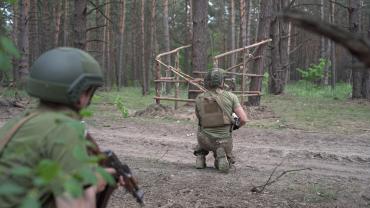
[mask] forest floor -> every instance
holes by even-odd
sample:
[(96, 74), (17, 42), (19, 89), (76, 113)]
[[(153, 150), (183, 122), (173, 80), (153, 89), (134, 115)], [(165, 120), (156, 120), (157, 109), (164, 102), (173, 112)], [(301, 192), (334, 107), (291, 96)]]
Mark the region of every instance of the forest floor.
[[(89, 129), (103, 149), (111, 149), (125, 162), (130, 166), (139, 180), (141, 188), (145, 191), (145, 207), (182, 208), (212, 207), (216, 208), (277, 207), (370, 207), (370, 133), (368, 120), (342, 124), (342, 131), (327, 124), (328, 128), (304, 128), (305, 124), (294, 124), (274, 111), (270, 105), (249, 109), (249, 115), (252, 120), (248, 125), (234, 132), (234, 153), (238, 161), (228, 174), (221, 174), (213, 168), (213, 156), (207, 156), (207, 168), (200, 170), (194, 168), (195, 158), (192, 153), (196, 142), (196, 125), (192, 106), (183, 106), (177, 111), (167, 108), (151, 106), (144, 111), (130, 114), (129, 118), (123, 118), (111, 103), (101, 103), (94, 106), (95, 115), (87, 120)], [(108, 207), (141, 207), (122, 189), (118, 189), (113, 196)], [(0, 108), (0, 126), (20, 110), (16, 108)], [(273, 179), (283, 174), (276, 182), (268, 186), (260, 193), (250, 192), (253, 187), (265, 184), (269, 178)], [(370, 103), (361, 104), (368, 108)], [(344, 104), (348, 109), (350, 104)]]

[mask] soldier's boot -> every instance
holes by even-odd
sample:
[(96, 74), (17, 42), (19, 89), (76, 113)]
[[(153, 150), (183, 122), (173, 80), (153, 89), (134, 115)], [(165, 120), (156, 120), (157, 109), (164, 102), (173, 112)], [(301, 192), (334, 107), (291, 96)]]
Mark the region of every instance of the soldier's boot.
[(196, 155), (196, 168), (198, 169), (202, 169), (206, 167), (206, 160), (204, 155)]
[(217, 159), (216, 157), (215, 163), (215, 167), (222, 172), (227, 173), (228, 173), (230, 166), (226, 156), (225, 150), (222, 148), (218, 148), (216, 151)]

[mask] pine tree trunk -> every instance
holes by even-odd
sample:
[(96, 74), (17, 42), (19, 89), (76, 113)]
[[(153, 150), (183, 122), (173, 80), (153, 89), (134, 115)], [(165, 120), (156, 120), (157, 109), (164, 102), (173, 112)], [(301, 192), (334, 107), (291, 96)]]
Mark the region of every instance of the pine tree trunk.
[(122, 78), (125, 74), (124, 59), (124, 46), (125, 25), (126, 11), (125, 0), (121, 0), (120, 5), (121, 14), (120, 23), (120, 40), (119, 45), (120, 43), (119, 52), (119, 59), (118, 72), (117, 83), (117, 87), (118, 91), (121, 87), (122, 85)]
[(29, 60), (30, 58), (30, 63), (33, 63), (40, 54), (40, 50), (39, 46), (40, 42), (39, 43), (38, 25), (38, 21), (37, 12), (38, 14), (37, 7), (38, 5), (37, 0), (31, 0), (30, 9), (30, 11), (31, 9), (29, 22), (30, 26), (30, 33), (29, 37), (30, 45), (33, 47), (30, 47), (30, 53)]
[(54, 40), (54, 42), (53, 46), (56, 47), (59, 45), (59, 38), (61, 30), (60, 31), (61, 21), (62, 11), (64, 11), (60, 8), (62, 8), (62, 1), (56, 1), (55, 4), (56, 4), (54, 8), (55, 20)]
[[(260, 3), (260, 12), (258, 20), (260, 21), (258, 23), (257, 42), (259, 42), (268, 38), (269, 38), (270, 28), (272, 9), (272, 5), (274, 1), (268, 0), (261, 0)], [(259, 74), (264, 74), (265, 58), (260, 58), (255, 61), (255, 65), (252, 69), (252, 73)], [(251, 78), (250, 87), (250, 91), (261, 91), (262, 87), (262, 79), (258, 77), (253, 77)], [(252, 97), (248, 97), (248, 99), (249, 105), (256, 106), (260, 105), (260, 96), (250, 96)], [(255, 53), (255, 56), (264, 56), (264, 52), (267, 48), (266, 44), (259, 47), (258, 48)]]
[[(331, 83), (332, 89), (335, 89), (336, 83), (336, 44), (334, 41), (330, 41), (331, 43), (330, 55), (331, 65)], [(336, 0), (333, 0), (330, 4), (330, 23), (334, 25), (335, 23), (335, 6)]]
[[(192, 0), (193, 27), (192, 50), (192, 67), (193, 71), (207, 71), (207, 65), (208, 61), (207, 56), (207, 48), (208, 24), (207, 26), (208, 18), (208, 0)], [(193, 93), (189, 92), (188, 97), (193, 100), (197, 95), (197, 93)], [(193, 74), (193, 77), (198, 77), (198, 74)], [(190, 86), (189, 89), (193, 89)]]
[(142, 95), (147, 95), (148, 91), (147, 81), (147, 77), (145, 61), (145, 40), (144, 36), (145, 28), (145, 0), (142, 0), (141, 3), (141, 30), (140, 34), (141, 46), (141, 60), (142, 78)]
[(64, 3), (64, 16), (63, 25), (64, 23), (63, 28), (63, 46), (68, 46), (69, 27), (69, 0), (65, 0)]
[(73, 29), (73, 36), (74, 44), (73, 42), (74, 47), (84, 50), (86, 47), (86, 26), (87, 20), (86, 16), (87, 10), (87, 0), (75, 0), (74, 3), (74, 9), (72, 25)]
[(18, 39), (18, 43), (17, 45), (21, 55), (17, 69), (17, 76), (20, 86), (24, 86), (23, 85), (25, 81), (25, 77), (28, 75), (29, 63), (29, 22), (30, 0), (24, 0), (19, 2), (19, 31), (17, 41)]
[[(166, 52), (170, 51), (170, 45), (169, 28), (169, 24), (168, 9), (169, 5), (168, 4), (168, 0), (163, 0), (163, 8), (164, 8), (163, 12), (164, 38), (164, 49)], [(166, 57), (165, 55), (165, 62), (167, 65), (171, 65), (171, 58), (168, 54)], [(168, 94), (170, 91), (171, 86), (169, 83), (165, 83), (166, 94)], [(167, 77), (171, 76), (171, 73), (168, 71), (166, 71), (166, 75)]]
[(145, 56), (147, 57), (146, 60), (147, 72), (146, 70), (147, 76), (147, 82), (148, 90), (150, 89), (149, 74), (150, 71), (152, 75), (155, 73), (153, 69), (155, 68), (154, 65), (154, 57), (155, 51), (156, 23), (156, 5), (157, 1), (156, 0), (152, 0), (151, 3), (150, 23), (150, 28), (148, 46), (148, 51), (147, 49), (148, 54)]
[[(357, 98), (362, 98), (361, 89), (362, 91), (362, 74), (361, 69), (357, 66), (355, 66), (357, 61), (356, 61), (355, 57), (351, 56), (352, 76), (352, 81), (353, 87), (352, 94), (352, 98), (356, 99)], [(358, 0), (349, 0), (349, 30), (353, 33), (358, 33), (359, 27), (359, 15), (360, 1)]]
[[(191, 44), (192, 38), (192, 15), (191, 8), (192, 8), (191, 4), (191, 0), (186, 0), (185, 6), (186, 16), (186, 44)], [(189, 73), (192, 72), (191, 68), (190, 59), (191, 53), (190, 49), (185, 49), (184, 58), (184, 69), (185, 73)]]
[[(236, 48), (235, 41), (235, 2), (234, 0), (230, 0), (230, 38), (230, 50), (234, 50)], [(234, 54), (230, 55), (230, 67), (236, 65), (236, 56), (237, 55)], [(233, 71), (235, 72), (235, 68)]]

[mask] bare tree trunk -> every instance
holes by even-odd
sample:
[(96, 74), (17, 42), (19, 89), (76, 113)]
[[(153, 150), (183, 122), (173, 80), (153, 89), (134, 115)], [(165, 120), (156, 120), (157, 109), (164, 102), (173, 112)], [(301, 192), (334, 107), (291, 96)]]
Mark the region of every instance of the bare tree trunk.
[[(235, 43), (235, 4), (234, 0), (230, 0), (230, 34), (230, 50), (234, 50), (236, 48)], [(230, 61), (230, 66), (235, 66), (236, 64), (236, 55), (232, 53)], [(235, 71), (234, 69), (233, 71)]]
[(73, 29), (73, 33), (74, 47), (84, 50), (86, 46), (86, 26), (87, 20), (86, 16), (87, 10), (87, 0), (75, 0), (74, 3), (73, 23), (72, 25)]
[[(260, 3), (260, 10), (258, 26), (257, 38), (257, 42), (267, 39), (269, 37), (271, 18), (273, 1), (269, 0), (261, 0)], [(255, 67), (252, 67), (252, 73), (259, 74), (263, 74), (264, 72), (264, 68), (265, 64), (264, 62), (265, 58), (259, 58), (255, 63)], [(253, 77), (251, 78), (250, 87), (250, 91), (260, 91), (262, 87), (262, 79), (258, 77)], [(260, 96), (255, 96), (251, 97), (248, 97), (248, 101), (250, 105), (254, 106), (258, 106), (260, 103)], [(267, 47), (266, 45), (262, 45), (255, 51), (255, 56), (263, 56), (264, 52)]]
[(144, 39), (145, 25), (145, 0), (142, 0), (141, 3), (141, 30), (140, 34), (141, 46), (141, 59), (142, 77), (142, 95), (146, 96), (148, 92), (147, 79), (146, 75), (147, 75), (146, 71), (145, 60), (144, 61), (145, 55), (145, 37)]
[[(336, 44), (334, 41), (330, 40), (331, 45), (330, 43), (331, 49), (330, 48), (331, 70), (331, 83), (332, 89), (335, 89), (336, 83)], [(330, 23), (334, 25), (335, 23), (335, 6), (336, 0), (333, 0), (330, 4)]]
[[(327, 59), (327, 54), (328, 54), (326, 49), (330, 47), (326, 47), (326, 38), (323, 36), (321, 36), (320, 41), (320, 57), (324, 59)], [(324, 66), (323, 83), (325, 86), (328, 85), (328, 76), (329, 78), (328, 67), (326, 66)], [(324, 21), (325, 21), (325, 1), (323, 0), (321, 0), (321, 4), (322, 4), (320, 12), (321, 16), (321, 20)]]
[(246, 42), (248, 42), (245, 44), (250, 45), (252, 40), (251, 36), (251, 32), (252, 16), (253, 2), (252, 0), (248, 0), (247, 7), (248, 8), (247, 11), (248, 12), (247, 17), (248, 15), (247, 20), (247, 35), (246, 39), (247, 38)]
[(150, 26), (150, 33), (149, 31), (150, 38), (148, 44), (148, 54), (146, 59), (147, 73), (147, 81), (148, 89), (150, 89), (149, 74), (150, 71), (153, 76), (154, 72), (154, 63), (153, 59), (155, 52), (155, 47), (156, 27), (156, 3), (157, 1), (156, 0), (152, 0), (151, 3), (151, 7)]
[[(105, 24), (104, 30), (103, 33), (103, 39), (104, 43), (103, 48), (103, 56), (102, 58), (105, 77), (105, 82), (108, 90), (109, 89), (110, 89), (112, 85), (111, 84), (111, 79), (110, 75), (111, 65), (109, 59), (110, 61), (110, 46), (109, 27), (109, 21), (106, 19), (104, 20)], [(106, 4), (105, 7), (104, 15), (107, 17), (109, 17), (110, 11), (110, 4)], [(110, 0), (105, 0), (105, 4), (106, 3)]]
[(28, 75), (29, 61), (29, 22), (30, 0), (24, 0), (19, 2), (19, 31), (17, 41), (18, 39), (18, 45), (17, 43), (18, 48), (21, 53), (21, 57), (17, 68), (17, 77), (19, 82), (22, 87), (25, 81), (25, 77)]
[(68, 28), (69, 24), (69, 2), (70, 1), (66, 0), (64, 2), (64, 14), (63, 31), (64, 29), (63, 34), (63, 46), (68, 46), (69, 26)]
[(117, 82), (117, 88), (118, 90), (121, 88), (122, 84), (122, 77), (123, 77), (125, 73), (124, 62), (124, 39), (125, 27), (126, 9), (125, 4), (125, 0), (121, 0), (120, 5), (121, 14), (120, 23), (120, 38), (119, 57), (118, 73)]
[(54, 40), (54, 47), (57, 47), (59, 44), (60, 29), (61, 23), (62, 10), (63, 12), (62, 8), (61, 10), (63, 1), (56, 1), (55, 4), (56, 4), (54, 8), (55, 20)]
[[(361, 90), (362, 98), (369, 99), (370, 99), (370, 69), (367, 67), (363, 70), (362, 75), (362, 88)], [(370, 14), (369, 17), (369, 29), (367, 30), (367, 34), (369, 41), (370, 39)]]
[[(207, 25), (208, 19), (208, 0), (192, 0), (193, 27), (192, 50), (192, 64), (193, 71), (203, 71), (207, 70), (207, 65), (208, 61), (207, 56), (207, 43), (208, 29)], [(189, 92), (188, 97), (193, 100), (197, 94)], [(193, 77), (198, 77), (198, 74), (193, 74)], [(188, 88), (191, 89), (193, 88)]]
[[(192, 14), (191, 10), (192, 6), (191, 4), (191, 0), (186, 0), (186, 4), (185, 8), (186, 14), (186, 44), (191, 44), (192, 40)], [(190, 49), (185, 49), (184, 58), (184, 68), (185, 72), (189, 73), (192, 71), (191, 68), (190, 59), (191, 53)]]
[[(358, 66), (354, 66), (356, 65), (356, 61), (355, 57), (351, 56), (352, 72), (352, 81), (353, 87), (352, 94), (352, 98), (362, 98), (361, 90), (362, 88), (362, 75), (361, 70)], [(358, 0), (349, 0), (349, 10), (348, 8), (349, 14), (349, 30), (353, 33), (358, 33), (359, 27), (359, 15), (360, 1)]]
[(29, 22), (30, 26), (30, 33), (29, 37), (30, 45), (33, 47), (30, 47), (30, 57), (29, 55), (30, 62), (28, 63), (33, 63), (36, 58), (40, 55), (40, 49), (39, 44), (40, 44), (39, 40), (38, 27), (38, 19), (37, 15), (38, 13), (37, 8), (38, 4), (37, 0), (31, 0), (30, 5), (30, 11), (31, 9)]
[[(164, 32), (164, 40), (165, 52), (170, 51), (170, 45), (169, 28), (168, 9), (169, 5), (168, 4), (168, 0), (163, 0), (163, 14)], [(167, 95), (170, 91), (170, 87), (172, 86), (168, 83), (165, 83), (165, 87)], [(166, 64), (171, 65), (171, 58), (170, 56), (166, 56), (166, 61), (165, 59)], [(166, 75), (167, 77), (171, 75), (172, 74), (168, 71), (166, 71)]]

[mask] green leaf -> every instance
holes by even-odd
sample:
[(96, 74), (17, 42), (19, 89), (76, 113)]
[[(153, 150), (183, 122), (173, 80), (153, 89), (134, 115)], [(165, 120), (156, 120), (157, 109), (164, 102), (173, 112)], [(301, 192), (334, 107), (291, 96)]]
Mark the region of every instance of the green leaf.
[(80, 175), (83, 180), (83, 184), (91, 184), (96, 185), (97, 183), (97, 178), (94, 171), (91, 170), (91, 168), (84, 168), (77, 173)]
[(85, 109), (81, 109), (79, 113), (82, 117), (92, 117), (93, 115), (93, 111), (87, 108), (83, 108)]
[(113, 185), (116, 183), (112, 175), (107, 172), (104, 168), (98, 167), (97, 166), (97, 171), (103, 178), (108, 184)]
[(30, 195), (29, 193), (26, 198), (23, 201), (20, 207), (21, 208), (40, 208), (41, 206), (41, 205), (36, 194), (32, 194), (32, 191)]
[(64, 183), (64, 187), (67, 193), (68, 193), (72, 196), (76, 198), (82, 196), (83, 192), (83, 188), (82, 184), (78, 182), (79, 181), (74, 178), (70, 178)]
[(11, 183), (4, 183), (0, 185), (0, 195), (7, 195), (20, 194), (24, 192), (25, 190), (24, 188), (18, 185)]
[(42, 160), (38, 165), (36, 169), (37, 173), (38, 176), (47, 182), (50, 182), (60, 174), (61, 169), (59, 165), (60, 164), (55, 161), (49, 160), (44, 159), (46, 160)]
[(19, 176), (23, 176), (30, 175), (32, 173), (32, 169), (31, 169), (27, 167), (17, 167), (13, 169), (12, 168), (11, 173), (14, 175)]
[(0, 37), (0, 42), (2, 47), (5, 51), (7, 53), (16, 58), (20, 58), (20, 55), (17, 49), (14, 45), (12, 41), (9, 39), (5, 37)]
[(87, 155), (86, 150), (84, 147), (80, 146), (75, 146), (73, 150), (73, 155), (77, 160), (82, 161), (87, 161), (89, 160), (89, 156)]

